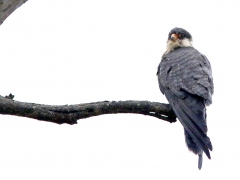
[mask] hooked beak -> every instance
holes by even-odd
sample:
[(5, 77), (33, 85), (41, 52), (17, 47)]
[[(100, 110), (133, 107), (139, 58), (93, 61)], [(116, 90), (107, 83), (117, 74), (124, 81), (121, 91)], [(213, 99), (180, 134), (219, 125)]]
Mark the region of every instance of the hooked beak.
[(178, 39), (178, 35), (176, 34), (172, 34), (170, 38), (170, 39), (174, 41)]

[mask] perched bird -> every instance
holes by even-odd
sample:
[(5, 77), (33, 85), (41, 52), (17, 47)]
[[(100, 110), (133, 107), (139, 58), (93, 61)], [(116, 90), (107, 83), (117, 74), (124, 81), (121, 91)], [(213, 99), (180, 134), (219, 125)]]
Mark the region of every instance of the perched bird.
[(166, 52), (163, 55), (160, 64), (159, 64), (157, 73), (160, 90), (166, 97), (174, 112), (184, 128), (185, 139), (188, 149), (199, 156), (198, 167), (200, 170), (202, 166), (202, 153), (204, 152), (210, 160), (211, 159), (209, 150), (212, 150), (212, 145), (210, 139), (207, 135), (206, 106), (212, 104), (212, 96), (214, 88), (211, 66), (206, 56), (201, 53), (192, 46), (192, 37), (190, 33), (184, 29), (180, 28), (173, 28), (170, 32), (168, 36)]

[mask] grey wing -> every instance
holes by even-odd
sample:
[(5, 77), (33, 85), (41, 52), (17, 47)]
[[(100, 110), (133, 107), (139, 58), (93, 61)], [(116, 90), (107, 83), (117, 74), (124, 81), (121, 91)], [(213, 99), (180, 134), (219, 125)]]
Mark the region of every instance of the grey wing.
[(174, 51), (168, 54), (163, 56), (158, 68), (158, 75), (159, 85), (162, 93), (164, 94), (164, 90), (169, 87), (176, 95), (180, 96), (180, 97), (185, 95), (178, 91), (180, 90), (184, 90), (189, 93), (197, 95), (205, 99), (206, 101), (206, 105), (212, 104), (212, 96), (214, 88), (213, 85), (213, 81), (211, 65), (205, 55), (202, 54), (192, 47), (186, 48), (181, 48)]
[(206, 112), (205, 105), (211, 104), (212, 100), (213, 87), (213, 83), (210, 63), (209, 62), (206, 57), (193, 48), (190, 48), (182, 48), (175, 50), (167, 55), (163, 56), (162, 60), (159, 66), (158, 73), (159, 86), (161, 90), (161, 92), (165, 94), (169, 102), (175, 113), (189, 135), (193, 139), (189, 139), (188, 140), (186, 136), (186, 142), (190, 150), (197, 154), (200, 156), (201, 152), (199, 151), (203, 150), (210, 159), (209, 149), (212, 150), (212, 146), (210, 140), (207, 136)]

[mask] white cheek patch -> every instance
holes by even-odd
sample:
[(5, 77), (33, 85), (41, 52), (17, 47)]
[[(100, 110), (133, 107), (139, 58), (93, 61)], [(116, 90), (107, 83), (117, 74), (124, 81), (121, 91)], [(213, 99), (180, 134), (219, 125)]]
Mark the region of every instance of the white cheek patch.
[(168, 53), (175, 49), (175, 48), (180, 47), (188, 47), (192, 46), (191, 42), (190, 40), (185, 38), (186, 39), (173, 41), (172, 40), (168, 40), (167, 43), (166, 53)]
[(170, 52), (176, 48), (181, 46), (180, 45), (180, 44), (178, 40), (175, 41), (169, 40), (168, 39), (167, 44), (166, 53)]
[(185, 39), (179, 41), (180, 48), (181, 47), (187, 47), (192, 46), (191, 41), (190, 40), (185, 38)]

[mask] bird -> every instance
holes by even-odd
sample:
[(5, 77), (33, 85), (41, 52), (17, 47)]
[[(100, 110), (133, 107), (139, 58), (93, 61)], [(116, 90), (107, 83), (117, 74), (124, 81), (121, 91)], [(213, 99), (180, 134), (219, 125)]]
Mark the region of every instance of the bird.
[(170, 105), (181, 124), (183, 125), (186, 145), (188, 149), (198, 156), (198, 169), (202, 169), (203, 151), (209, 159), (211, 159), (210, 152), (213, 148), (210, 139), (207, 135), (208, 128), (207, 123), (206, 106), (212, 104), (212, 97), (214, 90), (212, 71), (211, 65), (206, 56), (193, 47), (192, 42), (192, 35), (185, 29), (176, 27), (169, 32), (167, 41), (166, 50), (163, 55), (157, 70), (158, 83), (161, 93), (165, 95)]

